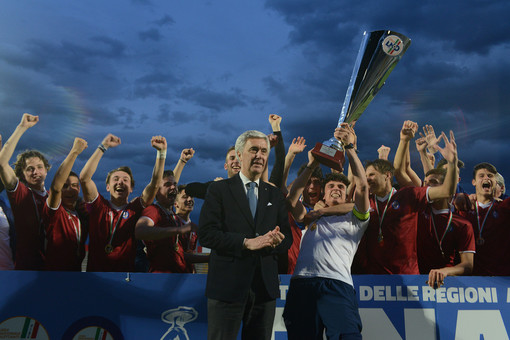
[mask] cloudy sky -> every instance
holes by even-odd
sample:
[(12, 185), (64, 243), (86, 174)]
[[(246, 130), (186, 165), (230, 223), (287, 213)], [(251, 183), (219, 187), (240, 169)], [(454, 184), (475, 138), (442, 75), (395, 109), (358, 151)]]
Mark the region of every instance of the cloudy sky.
[[(484, 160), (492, 163), (510, 180), (510, 162), (507, 157), (510, 102), (510, 38), (509, 32), (510, 3), (506, 1), (330, 1), (278, 0), (256, 1), (171, 1), (141, 0), (123, 1), (3, 0), (0, 9), (0, 132), (4, 140), (11, 134), (24, 112), (40, 115), (40, 123), (24, 135), (17, 149), (36, 148), (47, 154), (54, 165), (47, 184), (70, 147), (75, 136), (85, 138), (90, 146), (77, 161), (74, 169), (79, 171), (102, 138), (109, 132), (122, 138), (122, 145), (106, 153), (94, 178), (103, 194), (105, 172), (120, 165), (132, 166), (137, 183), (135, 195), (148, 183), (155, 157), (150, 141), (151, 136), (162, 134), (169, 142), (167, 163), (172, 169), (183, 147), (193, 147), (197, 154), (186, 166), (180, 182), (204, 181), (226, 174), (223, 168), (225, 151), (243, 130), (256, 129), (269, 133), (268, 115), (274, 112), (283, 116), (282, 127), (286, 148), (294, 136), (304, 136), (309, 146), (330, 138), (337, 122), (363, 32), (390, 28), (413, 39), (411, 46), (356, 125), (361, 159), (374, 159), (381, 143), (396, 149), (402, 122), (410, 118), (420, 125), (431, 124), (439, 131), (453, 130), (456, 135), (460, 157), (468, 167), (461, 172), (463, 186), (471, 191), (470, 177), (473, 165)], [(421, 170), (413, 144), (413, 167)], [(296, 167), (307, 159), (304, 152), (296, 160)]]

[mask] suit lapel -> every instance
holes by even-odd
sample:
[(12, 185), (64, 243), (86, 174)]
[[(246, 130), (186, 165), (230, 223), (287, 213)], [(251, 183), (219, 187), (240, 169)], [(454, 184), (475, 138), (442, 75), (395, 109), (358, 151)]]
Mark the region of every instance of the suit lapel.
[(239, 209), (249, 222), (252, 227), (255, 228), (255, 222), (252, 216), (247, 197), (245, 190), (244, 190), (242, 181), (240, 178), (239, 174), (238, 174), (231, 178), (230, 184), (230, 188), (233, 196), (239, 207)]
[(264, 219), (264, 213), (265, 215), (267, 205), (269, 201), (269, 194), (268, 187), (269, 185), (261, 180), (260, 183), (258, 194), (257, 210), (256, 219), (257, 223), (256, 224), (257, 228)]

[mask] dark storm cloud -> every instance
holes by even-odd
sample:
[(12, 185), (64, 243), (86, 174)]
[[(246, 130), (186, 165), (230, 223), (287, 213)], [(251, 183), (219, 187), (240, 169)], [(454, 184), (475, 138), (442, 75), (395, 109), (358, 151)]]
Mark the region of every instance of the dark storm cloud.
[(179, 79), (177, 79), (173, 74), (157, 71), (145, 75), (135, 80), (134, 85), (134, 97), (139, 98), (155, 97), (163, 99), (167, 99), (171, 98), (171, 92), (177, 85), (181, 83)]
[(245, 95), (242, 94), (242, 90), (237, 88), (230, 89), (228, 92), (218, 92), (199, 86), (193, 86), (189, 87), (182, 87), (176, 94), (181, 98), (187, 100), (205, 108), (218, 112), (230, 110), (237, 107), (242, 107), (246, 106), (245, 99)]
[(161, 26), (171, 25), (175, 24), (175, 20), (171, 17), (168, 15), (164, 15), (162, 18), (155, 21), (154, 22), (156, 25)]
[(161, 35), (159, 30), (154, 28), (153, 28), (140, 32), (138, 34), (141, 41), (145, 41), (149, 40), (156, 41), (160, 41), (161, 39)]

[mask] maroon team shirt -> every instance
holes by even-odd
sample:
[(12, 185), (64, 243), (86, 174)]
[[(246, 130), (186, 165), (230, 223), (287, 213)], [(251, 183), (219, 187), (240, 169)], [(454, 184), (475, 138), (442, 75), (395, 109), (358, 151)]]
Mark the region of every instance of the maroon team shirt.
[[(183, 235), (174, 236), (163, 239), (157, 240), (144, 241), (147, 248), (147, 255), (150, 265), (149, 272), (162, 273), (192, 273), (193, 269), (192, 264), (187, 264), (184, 257), (184, 252), (193, 246), (193, 241), (196, 245), (196, 238), (190, 240), (188, 233)], [(167, 212), (157, 205), (151, 205), (142, 211), (142, 216), (148, 217), (153, 221), (155, 226), (164, 228), (181, 226), (180, 218), (172, 212)]]
[(464, 252), (475, 252), (475, 242), (473, 230), (470, 222), (464, 218), (455, 213), (451, 213), (451, 221), (447, 231), (446, 228), (450, 219), (450, 211), (446, 210), (436, 211), (436, 214), (432, 213), (432, 208), (429, 204), (427, 209), (419, 214), (418, 223), (418, 232), (417, 245), (419, 269), (421, 274), (429, 274), (431, 269), (437, 269), (454, 266), (456, 254)]
[[(428, 187), (404, 187), (392, 195), (390, 202), (379, 202), (374, 195), (370, 195), (370, 221), (364, 236), (366, 247), (361, 251), (366, 251), (366, 260), (359, 259), (361, 263), (366, 263), (367, 267), (365, 271), (366, 274), (419, 274), (416, 245), (418, 213), (425, 208), (428, 202), (427, 197)], [(383, 239), (379, 243), (379, 221), (382, 216), (387, 203), (389, 204), (381, 226)], [(377, 201), (379, 213), (378, 215), (375, 205)]]
[(43, 209), (43, 219), (46, 230), (47, 247), (46, 248), (46, 258), (44, 268), (45, 270), (60, 271), (81, 271), (81, 266), (85, 253), (85, 242), (88, 232), (81, 223), (75, 211), (68, 211), (60, 204), (57, 209), (51, 209), (46, 202)]
[(510, 276), (510, 197), (501, 202), (495, 201), (493, 205), (480, 205), (477, 201), (478, 215), (476, 209), (463, 214), (471, 223), (472, 225), (476, 242), (476, 253), (474, 259), (474, 267), (472, 275), (481, 276)]
[[(134, 271), (134, 264), (136, 253), (136, 248), (134, 232), (136, 222), (144, 208), (140, 197), (138, 197), (126, 205), (123, 209), (118, 211), (111, 207), (111, 203), (100, 194), (93, 202), (87, 203), (87, 208), (89, 211), (89, 253), (87, 267), (87, 271), (106, 272), (129, 272)], [(110, 254), (105, 250), (106, 246), (111, 243), (113, 250)], [(114, 229), (113, 238), (110, 229)]]
[(47, 192), (42, 195), (38, 192), (31, 189), (19, 180), (13, 191), (7, 191), (14, 218), (16, 237), (15, 270), (42, 270), (44, 263), (44, 229), (41, 223), (42, 212), (47, 196)]

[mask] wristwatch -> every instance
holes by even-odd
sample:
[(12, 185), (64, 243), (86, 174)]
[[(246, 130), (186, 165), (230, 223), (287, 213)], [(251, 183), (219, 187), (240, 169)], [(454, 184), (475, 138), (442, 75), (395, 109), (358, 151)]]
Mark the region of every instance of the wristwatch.
[(343, 145), (343, 147), (345, 150), (350, 149), (355, 149), (353, 150), (357, 153), (360, 152), (356, 149), (355, 148), (354, 144), (352, 143), (348, 143), (350, 144)]

